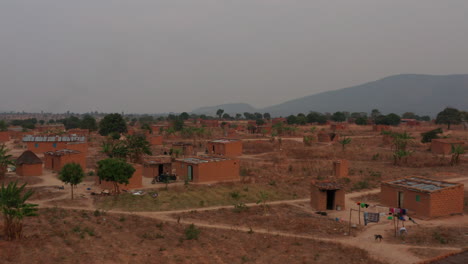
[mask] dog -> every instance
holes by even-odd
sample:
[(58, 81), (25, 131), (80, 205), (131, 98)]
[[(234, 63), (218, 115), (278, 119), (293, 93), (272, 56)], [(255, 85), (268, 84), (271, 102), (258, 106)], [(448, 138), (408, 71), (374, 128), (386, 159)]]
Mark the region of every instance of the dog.
[(374, 235), (376, 242), (378, 239), (380, 243), (381, 242), (383, 238), (383, 236), (379, 234), (375, 234), (377, 235)]

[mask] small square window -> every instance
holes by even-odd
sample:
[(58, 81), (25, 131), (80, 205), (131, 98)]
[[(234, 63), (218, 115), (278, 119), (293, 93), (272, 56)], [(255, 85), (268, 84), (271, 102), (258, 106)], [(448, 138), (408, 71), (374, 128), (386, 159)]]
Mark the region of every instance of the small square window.
[(53, 148), (56, 148), (57, 146), (57, 144), (55, 143), (53, 143)]
[(420, 195), (416, 195), (416, 201), (419, 202), (420, 202)]
[(34, 148), (36, 148), (40, 147), (39, 146), (38, 142), (37, 144), (36, 142), (34, 146), (36, 147)]

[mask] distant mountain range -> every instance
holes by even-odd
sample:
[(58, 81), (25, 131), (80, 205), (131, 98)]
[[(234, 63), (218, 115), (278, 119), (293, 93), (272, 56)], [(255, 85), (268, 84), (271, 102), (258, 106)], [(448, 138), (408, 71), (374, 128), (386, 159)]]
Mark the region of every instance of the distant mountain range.
[(444, 108), (449, 106), (468, 111), (468, 74), (452, 75), (432, 75), (410, 74), (402, 74), (388, 77), (375, 81), (356, 86), (316, 94), (296, 99), (261, 109), (257, 109), (247, 104), (228, 104), (196, 109), (192, 113), (214, 115), (218, 109), (224, 109), (226, 113), (231, 114), (249, 112), (267, 112), (274, 116), (284, 116), (301, 113), (306, 114), (311, 111), (332, 113), (338, 111), (361, 112), (369, 112), (373, 109), (378, 109), (383, 113), (394, 113), (401, 114), (405, 112), (413, 112), (419, 115), (429, 115), (434, 116)]

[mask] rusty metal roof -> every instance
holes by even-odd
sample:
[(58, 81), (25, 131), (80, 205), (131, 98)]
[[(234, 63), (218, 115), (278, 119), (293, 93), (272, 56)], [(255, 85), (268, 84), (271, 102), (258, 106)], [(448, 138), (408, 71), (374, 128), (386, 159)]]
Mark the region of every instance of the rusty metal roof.
[(312, 184), (316, 186), (321, 190), (338, 190), (343, 188), (343, 185), (335, 181), (316, 181)]
[(417, 177), (408, 177), (410, 178), (405, 178), (387, 182), (387, 184), (388, 184), (409, 189), (413, 189), (415, 190), (429, 192), (439, 190), (450, 187), (456, 186), (459, 184), (457, 183), (452, 183), (444, 181), (428, 179), (429, 178)]

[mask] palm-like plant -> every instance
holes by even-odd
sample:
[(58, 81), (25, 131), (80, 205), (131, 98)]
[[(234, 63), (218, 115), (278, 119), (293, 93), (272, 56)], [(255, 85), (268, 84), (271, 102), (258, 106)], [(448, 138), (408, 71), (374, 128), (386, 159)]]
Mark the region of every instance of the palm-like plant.
[(346, 137), (342, 137), (344, 138), (338, 142), (342, 145), (342, 151), (345, 151), (345, 146), (351, 143), (351, 138), (349, 138), (345, 136)]
[(8, 154), (9, 149), (8, 148), (7, 149), (5, 144), (1, 144), (3, 145), (0, 145), (0, 178), (5, 176), (5, 174), (7, 170), (8, 165), (13, 165), (14, 163), (12, 159), (12, 156)]
[(6, 188), (3, 183), (0, 192), (0, 208), (3, 216), (4, 224), (4, 232), (7, 240), (11, 240), (20, 239), (22, 236), (23, 225), (22, 221), (24, 217), (35, 216), (37, 215), (37, 204), (31, 204), (25, 202), (32, 196), (33, 192), (31, 189), (23, 193), (26, 183), (19, 187), (17, 186), (17, 182), (10, 182)]
[(458, 164), (459, 164), (460, 158), (459, 160), (460, 155), (464, 154), (465, 152), (465, 151), (462, 145), (452, 145), (451, 148), (452, 157), (451, 160), (451, 164), (452, 166)]

